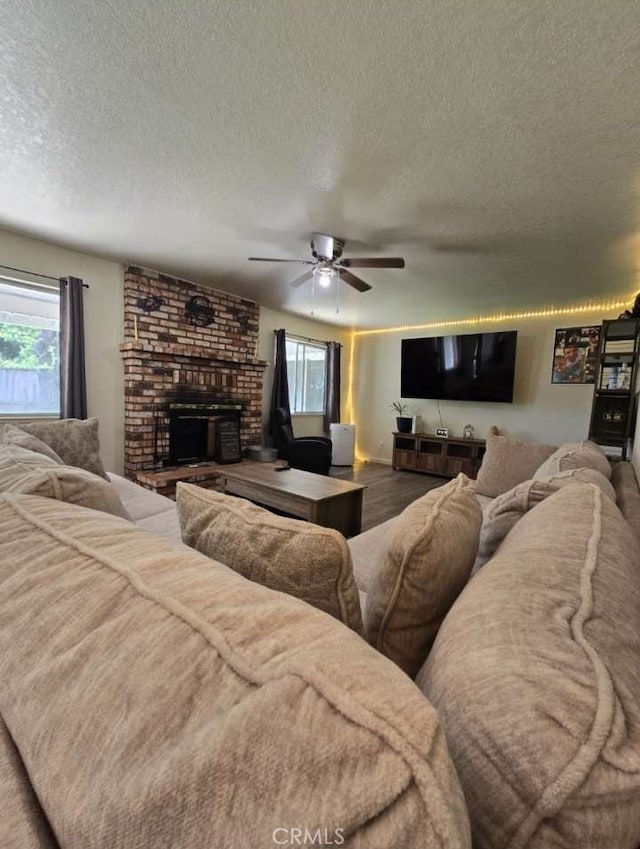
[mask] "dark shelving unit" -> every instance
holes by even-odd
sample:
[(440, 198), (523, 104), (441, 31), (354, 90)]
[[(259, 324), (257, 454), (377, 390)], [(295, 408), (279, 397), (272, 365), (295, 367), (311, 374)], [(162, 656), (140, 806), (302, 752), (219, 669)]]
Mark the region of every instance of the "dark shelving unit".
[(621, 448), (622, 459), (626, 459), (630, 442), (633, 438), (637, 410), (638, 368), (640, 345), (640, 319), (603, 320), (600, 339), (589, 433), (589, 439), (603, 446)]

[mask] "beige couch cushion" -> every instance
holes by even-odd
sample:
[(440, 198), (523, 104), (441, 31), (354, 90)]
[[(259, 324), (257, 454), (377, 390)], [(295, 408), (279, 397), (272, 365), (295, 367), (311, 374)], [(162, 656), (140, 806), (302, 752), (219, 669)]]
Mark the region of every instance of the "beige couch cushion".
[(494, 499), (484, 511), (477, 558), (473, 570), (473, 574), (489, 560), (507, 535), (524, 514), (562, 487), (576, 482), (591, 483), (599, 487), (607, 497), (615, 503), (616, 493), (610, 482), (600, 473), (595, 470), (586, 468), (578, 468), (526, 481)]
[(353, 574), (351, 558), (345, 539), (338, 531), (299, 520), (278, 516), (244, 499), (205, 489), (192, 484), (180, 482), (177, 487), (177, 509), (183, 542), (201, 552), (224, 563), (246, 578), (269, 588), (295, 596), (330, 614), (360, 633), (363, 629), (359, 598)]
[(533, 477), (540, 464), (556, 450), (555, 446), (551, 446), (538, 443), (513, 439), (497, 435), (488, 435), (486, 441), (486, 450), (477, 476), (476, 487), (478, 493), (485, 496), (495, 497), (511, 489), (518, 484)]
[(600, 446), (588, 440), (576, 442), (568, 442), (559, 447), (536, 471), (535, 477), (543, 477), (571, 469), (583, 467), (595, 469), (608, 479), (611, 477), (611, 466)]
[(184, 546), (171, 544), (112, 516), (36, 496), (0, 496), (0, 708), (40, 802), (65, 847), (133, 848), (274, 847), (273, 830), (297, 826), (326, 829), (331, 840), (342, 827), (347, 847), (416, 847), (470, 847), (465, 805), (436, 712), (407, 678), (350, 630), (298, 600), (247, 581), (228, 568)]
[(53, 836), (47, 820), (41, 808), (19, 754), (4, 723), (0, 717), (0, 836), (3, 849), (57, 849), (58, 845)]
[(108, 479), (100, 457), (99, 430), (98, 418), (90, 418), (85, 420), (75, 419), (66, 419), (57, 421), (37, 422), (26, 424), (21, 424), (21, 429), (43, 441), (47, 445), (68, 465), (77, 466), (102, 477)]
[(481, 849), (519, 849), (637, 847), (640, 843), (640, 587), (638, 576), (640, 545), (614, 503), (593, 485), (571, 484), (549, 497), (519, 520), (492, 560), (470, 581), (447, 616), (430, 655), (416, 681), (440, 713), (469, 807), (474, 847)]
[(461, 473), (456, 479), (416, 500), (395, 520), (387, 533), (376, 569), (370, 580), (365, 611), (365, 631), (367, 639), (374, 647), (398, 664), (410, 676), (415, 676), (426, 657), (444, 617), (469, 577), (477, 551), (482, 514), (469, 479)]
[(4, 428), (4, 443), (8, 444), (12, 444), (44, 455), (63, 466), (63, 460), (45, 443), (32, 434), (28, 433), (22, 429), (13, 425), (7, 424)]
[(132, 521), (137, 525), (175, 542), (181, 542), (181, 537), (175, 501), (158, 494), (109, 471), (108, 478), (121, 500)]
[(129, 515), (111, 483), (78, 467), (58, 466), (51, 468), (43, 468), (25, 474), (6, 488), (5, 492), (28, 494), (51, 498), (104, 512), (130, 520)]
[(619, 508), (639, 539), (640, 537), (640, 490), (633, 466), (628, 462), (622, 461), (613, 464), (611, 481), (615, 489)]
[[(617, 495), (614, 487), (609, 479), (609, 475), (605, 475), (596, 469), (586, 466), (572, 467), (562, 471), (558, 471), (545, 475), (536, 474), (536, 480), (546, 481), (553, 484), (558, 489), (571, 483), (587, 483), (596, 485), (613, 503), (617, 503)], [(608, 466), (608, 470), (610, 473), (610, 467)]]

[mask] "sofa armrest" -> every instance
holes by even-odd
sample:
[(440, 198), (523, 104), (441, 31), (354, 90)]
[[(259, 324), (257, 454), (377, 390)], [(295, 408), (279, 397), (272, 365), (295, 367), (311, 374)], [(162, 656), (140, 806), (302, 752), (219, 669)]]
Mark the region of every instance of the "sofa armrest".
[(632, 464), (624, 461), (613, 464), (611, 480), (616, 492), (616, 502), (620, 510), (638, 538), (640, 538), (640, 488)]

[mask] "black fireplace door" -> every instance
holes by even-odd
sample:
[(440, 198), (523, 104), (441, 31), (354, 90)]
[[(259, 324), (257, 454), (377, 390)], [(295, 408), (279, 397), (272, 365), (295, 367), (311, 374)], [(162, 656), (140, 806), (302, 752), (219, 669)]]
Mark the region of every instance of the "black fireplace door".
[(215, 420), (206, 415), (198, 415), (180, 411), (171, 411), (170, 415), (169, 436), (169, 460), (171, 465), (181, 465), (209, 460), (213, 460), (215, 447)]

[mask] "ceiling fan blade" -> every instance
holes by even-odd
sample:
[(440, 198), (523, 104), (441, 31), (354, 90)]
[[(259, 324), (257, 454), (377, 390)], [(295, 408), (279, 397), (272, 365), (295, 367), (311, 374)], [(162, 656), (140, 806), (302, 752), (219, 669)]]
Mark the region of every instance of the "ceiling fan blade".
[(276, 258), (254, 257), (249, 257), (248, 260), (251, 261), (274, 262), (299, 263), (308, 264), (312, 264), (314, 263), (308, 260), (296, 259), (282, 259)]
[(340, 263), (342, 267), (365, 268), (405, 268), (405, 262), (403, 258), (397, 257), (384, 257), (380, 258), (348, 258), (342, 259)]
[(337, 268), (341, 279), (346, 283), (360, 292), (365, 292), (371, 290), (371, 286), (350, 272), (343, 268)]
[(313, 277), (314, 272), (313, 270), (309, 270), (299, 277), (294, 280), (291, 284), (294, 287), (298, 287), (305, 283)]

